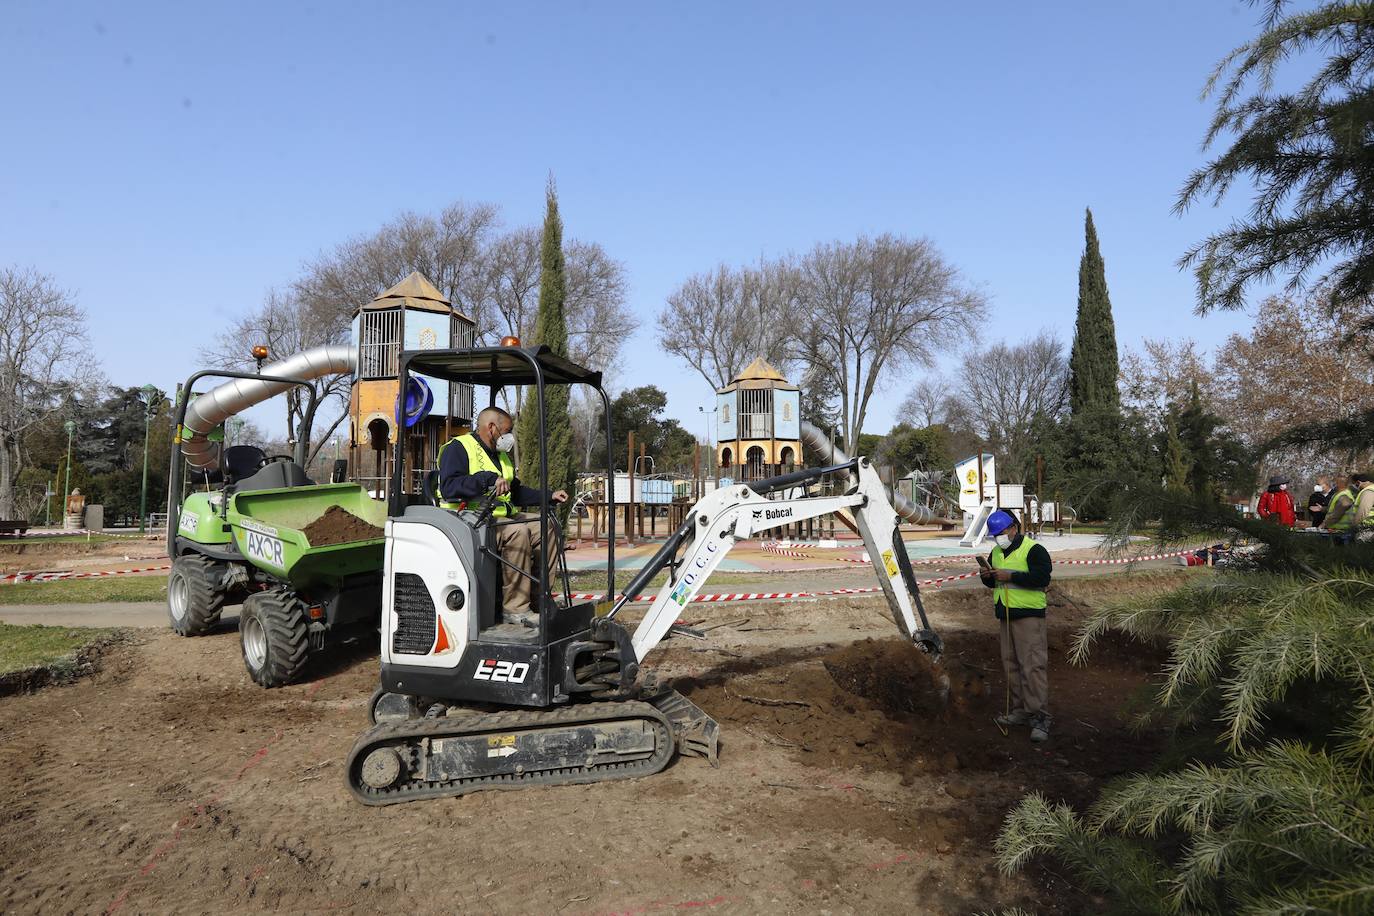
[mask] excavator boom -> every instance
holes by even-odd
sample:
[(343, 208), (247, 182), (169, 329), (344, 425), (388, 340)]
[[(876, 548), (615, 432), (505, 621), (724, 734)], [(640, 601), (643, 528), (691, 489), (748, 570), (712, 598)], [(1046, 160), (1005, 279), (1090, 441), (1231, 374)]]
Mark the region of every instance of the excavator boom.
[[(672, 573), (660, 589), (633, 635), (632, 646), (638, 663), (665, 637), (684, 607), (693, 599), (735, 544), (772, 528), (847, 510), (855, 520), (893, 618), (903, 636), (937, 657), (943, 648), (939, 637), (929, 626), (899, 528), (900, 520), (875, 469), (867, 459), (858, 458), (839, 465), (800, 471), (765, 480), (721, 488), (703, 498), (687, 514), (685, 521), (637, 576), (608, 614), (612, 617), (660, 570), (671, 567)], [(834, 473), (849, 473), (852, 486), (842, 495), (771, 499), (766, 494), (792, 489)]]

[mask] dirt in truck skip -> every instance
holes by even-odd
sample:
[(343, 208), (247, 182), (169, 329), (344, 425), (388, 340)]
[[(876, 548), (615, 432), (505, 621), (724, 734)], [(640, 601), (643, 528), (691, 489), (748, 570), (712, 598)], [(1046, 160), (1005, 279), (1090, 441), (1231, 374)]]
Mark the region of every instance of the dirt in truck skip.
[[(990, 719), (1003, 705), (996, 627), (980, 589), (929, 594), (926, 603), (945, 640), (949, 695), (944, 701), (923, 657), (895, 639), (881, 599), (693, 607), (690, 620), (713, 628), (707, 641), (674, 638), (653, 665), (721, 723), (721, 766), (687, 758), (646, 779), (579, 787), (537, 788), (370, 809), (355, 802), (343, 782), (342, 759), (366, 723), (365, 703), (377, 680), (375, 646), (360, 645), (317, 662), (305, 683), (267, 692), (245, 675), (232, 625), (198, 640), (148, 630), (138, 643), (115, 646), (93, 678), (0, 702), (0, 912), (336, 911), (648, 913), (695, 907), (722, 911), (967, 912), (1021, 904), (1043, 913), (1091, 912), (1095, 903), (1044, 867), (1008, 879), (996, 871), (991, 846), (1004, 813), (1030, 790), (1082, 805), (1106, 779), (1149, 764), (1158, 738), (1132, 732), (1122, 711), (1147, 687), (1159, 654), (1137, 644), (1107, 643), (1084, 669), (1064, 659), (1083, 607), (1123, 587), (1120, 577), (1074, 583), (1075, 607), (1052, 607), (1051, 678), (1056, 734), (1047, 747), (1031, 746), (1023, 728), (1004, 738)], [(1126, 579), (1132, 591), (1175, 585), (1189, 575), (1181, 571)]]

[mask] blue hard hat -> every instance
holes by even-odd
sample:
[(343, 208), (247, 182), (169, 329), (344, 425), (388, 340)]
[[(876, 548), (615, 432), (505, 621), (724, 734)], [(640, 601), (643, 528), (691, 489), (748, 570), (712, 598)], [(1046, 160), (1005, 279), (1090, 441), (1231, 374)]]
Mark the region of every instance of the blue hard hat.
[(988, 517), (987, 524), (987, 531), (989, 535), (995, 536), (1000, 534), (1016, 523), (1015, 518), (1008, 512), (1001, 510), (997, 510)]

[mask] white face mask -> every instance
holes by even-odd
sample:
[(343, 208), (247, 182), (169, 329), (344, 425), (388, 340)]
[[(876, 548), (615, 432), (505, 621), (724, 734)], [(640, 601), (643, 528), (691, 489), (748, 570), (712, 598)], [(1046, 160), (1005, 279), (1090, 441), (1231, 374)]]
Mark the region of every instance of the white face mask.
[(1282, 491), (1286, 491), (1288, 488), (1288, 484), (1281, 484), (1279, 488), (1281, 492)]
[(506, 432), (497, 438), (495, 442), (495, 447), (499, 452), (507, 453), (512, 452), (516, 444), (516, 438), (513, 432)]
[(994, 540), (997, 546), (1004, 550), (1006, 550), (1010, 548), (1013, 539), (1009, 536), (1004, 534), (1000, 534), (995, 536)]

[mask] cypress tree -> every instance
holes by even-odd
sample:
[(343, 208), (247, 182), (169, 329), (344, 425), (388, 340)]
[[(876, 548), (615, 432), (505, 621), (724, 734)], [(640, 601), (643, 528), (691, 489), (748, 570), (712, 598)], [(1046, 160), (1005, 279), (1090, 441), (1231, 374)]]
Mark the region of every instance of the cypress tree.
[(1178, 425), (1173, 414), (1167, 415), (1163, 439), (1163, 466), (1165, 487), (1168, 491), (1181, 494), (1189, 491), (1193, 468), (1186, 453), (1184, 444), (1180, 437)]
[(1078, 302), (1075, 333), (1070, 358), (1070, 406), (1072, 414), (1077, 415), (1090, 406), (1102, 406), (1114, 413), (1119, 411), (1118, 374), (1118, 357), (1114, 324), (1105, 276), (1105, 269), (1090, 208), (1085, 219), (1085, 248), (1080, 261)]
[[(542, 231), (540, 290), (533, 340), (526, 343), (547, 345), (558, 355), (568, 356), (568, 335), (565, 310), (566, 290), (565, 265), (562, 243), (562, 225), (554, 183), (551, 176), (546, 188), (546, 213)], [(548, 463), (548, 483), (550, 490), (564, 489), (572, 492), (575, 479), (576, 463), (569, 405), (570, 391), (567, 386), (550, 386), (545, 389), (545, 444)], [(533, 398), (527, 398), (517, 422), (517, 444), (521, 479), (526, 485), (537, 486), (540, 478), (538, 425), (539, 411)]]

